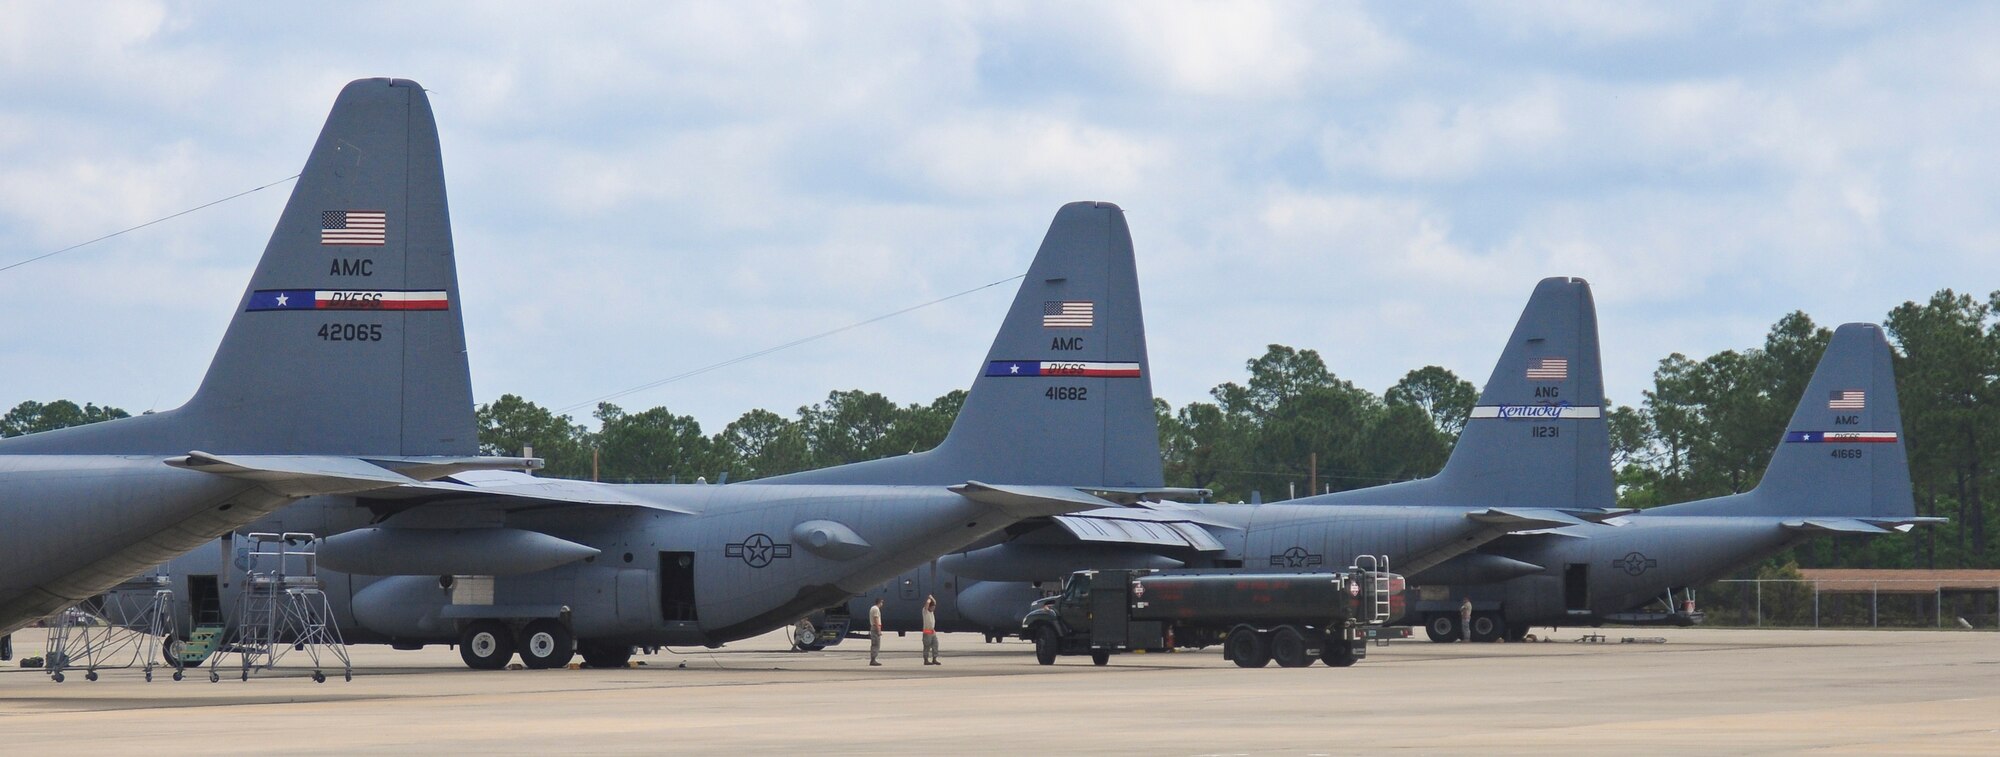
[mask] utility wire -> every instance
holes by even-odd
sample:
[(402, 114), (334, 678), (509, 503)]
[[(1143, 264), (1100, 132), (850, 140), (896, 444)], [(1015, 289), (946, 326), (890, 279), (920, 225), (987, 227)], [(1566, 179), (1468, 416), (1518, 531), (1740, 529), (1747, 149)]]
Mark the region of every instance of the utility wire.
[(632, 394), (672, 383), (841, 333), (1024, 278), (1026, 273), (1012, 276), (939, 298), (781, 344), (721, 361), (668, 377), (558, 409), (556, 413), (560, 415)]
[(0, 272), (6, 271), (118, 236), (185, 215), (281, 184), (299, 178), (300, 174), (294, 175), (166, 216), (44, 254), (19, 261), (0, 268)]

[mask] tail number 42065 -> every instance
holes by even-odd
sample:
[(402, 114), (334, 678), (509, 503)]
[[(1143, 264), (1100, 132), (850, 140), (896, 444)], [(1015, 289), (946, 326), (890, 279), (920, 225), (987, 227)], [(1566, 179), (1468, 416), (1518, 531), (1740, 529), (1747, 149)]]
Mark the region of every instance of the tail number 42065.
[(331, 323), (320, 326), (317, 335), (324, 341), (382, 341), (382, 324)]

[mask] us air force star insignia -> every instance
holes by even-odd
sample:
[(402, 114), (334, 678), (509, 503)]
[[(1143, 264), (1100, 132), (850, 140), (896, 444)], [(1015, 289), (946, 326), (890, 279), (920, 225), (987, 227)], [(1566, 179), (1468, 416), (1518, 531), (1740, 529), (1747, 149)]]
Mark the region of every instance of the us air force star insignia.
[(1624, 572), (1631, 576), (1638, 576), (1650, 569), (1658, 566), (1658, 560), (1647, 557), (1641, 553), (1634, 551), (1622, 558), (1611, 561), (1611, 566)]
[(792, 557), (792, 545), (775, 543), (771, 537), (762, 533), (755, 533), (748, 537), (743, 542), (727, 544), (725, 548), (725, 557), (743, 559), (746, 564), (753, 568), (761, 568), (771, 564), (772, 560)]
[(1271, 555), (1269, 559), (1271, 567), (1304, 568), (1323, 564), (1323, 556), (1310, 553), (1302, 547), (1294, 546), (1277, 555)]

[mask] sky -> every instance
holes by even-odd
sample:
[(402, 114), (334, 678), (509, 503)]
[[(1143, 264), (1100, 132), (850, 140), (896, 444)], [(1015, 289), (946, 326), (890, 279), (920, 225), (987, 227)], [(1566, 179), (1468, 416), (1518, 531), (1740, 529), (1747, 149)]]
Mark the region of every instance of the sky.
[[(1579, 275), (1594, 285), (1609, 396), (1637, 404), (1662, 356), (1755, 347), (1780, 316), (1801, 309), (1823, 324), (1881, 320), (1890, 308), (1947, 287), (1982, 295), (2000, 287), (2000, 131), (2000, 4), (1883, 2), (1131, 3), (316, 3), (0, 2), (0, 266), (39, 255), (296, 174), (344, 82), (386, 75), (424, 84), (440, 124), (476, 400), (514, 393), (587, 419), (593, 399), (1025, 272), (1054, 211), (1069, 200), (1113, 201), (1126, 209), (1137, 251), (1156, 393), (1177, 405), (1201, 399), (1274, 343), (1319, 351), (1336, 374), (1377, 392), (1426, 364), (1482, 383), (1536, 280)], [(194, 392), (290, 189), (287, 183), (0, 274), (0, 405), (67, 398), (139, 410), (175, 408)], [(1010, 284), (615, 400), (629, 410), (665, 406), (715, 431), (752, 407), (788, 413), (837, 389), (863, 389), (918, 403), (969, 384), (1013, 295)]]

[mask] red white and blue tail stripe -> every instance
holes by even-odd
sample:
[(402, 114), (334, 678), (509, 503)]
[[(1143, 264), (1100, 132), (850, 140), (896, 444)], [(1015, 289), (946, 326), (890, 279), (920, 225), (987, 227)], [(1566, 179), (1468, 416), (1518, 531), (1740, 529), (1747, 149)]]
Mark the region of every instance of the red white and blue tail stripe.
[(990, 377), (1041, 377), (1054, 376), (1100, 378), (1137, 378), (1141, 376), (1140, 364), (1136, 362), (1033, 361), (1032, 361), (991, 361), (984, 375)]
[(449, 309), (448, 293), (442, 290), (420, 291), (288, 289), (284, 290), (257, 290), (252, 293), (246, 311), (297, 310), (413, 310), (440, 311)]

